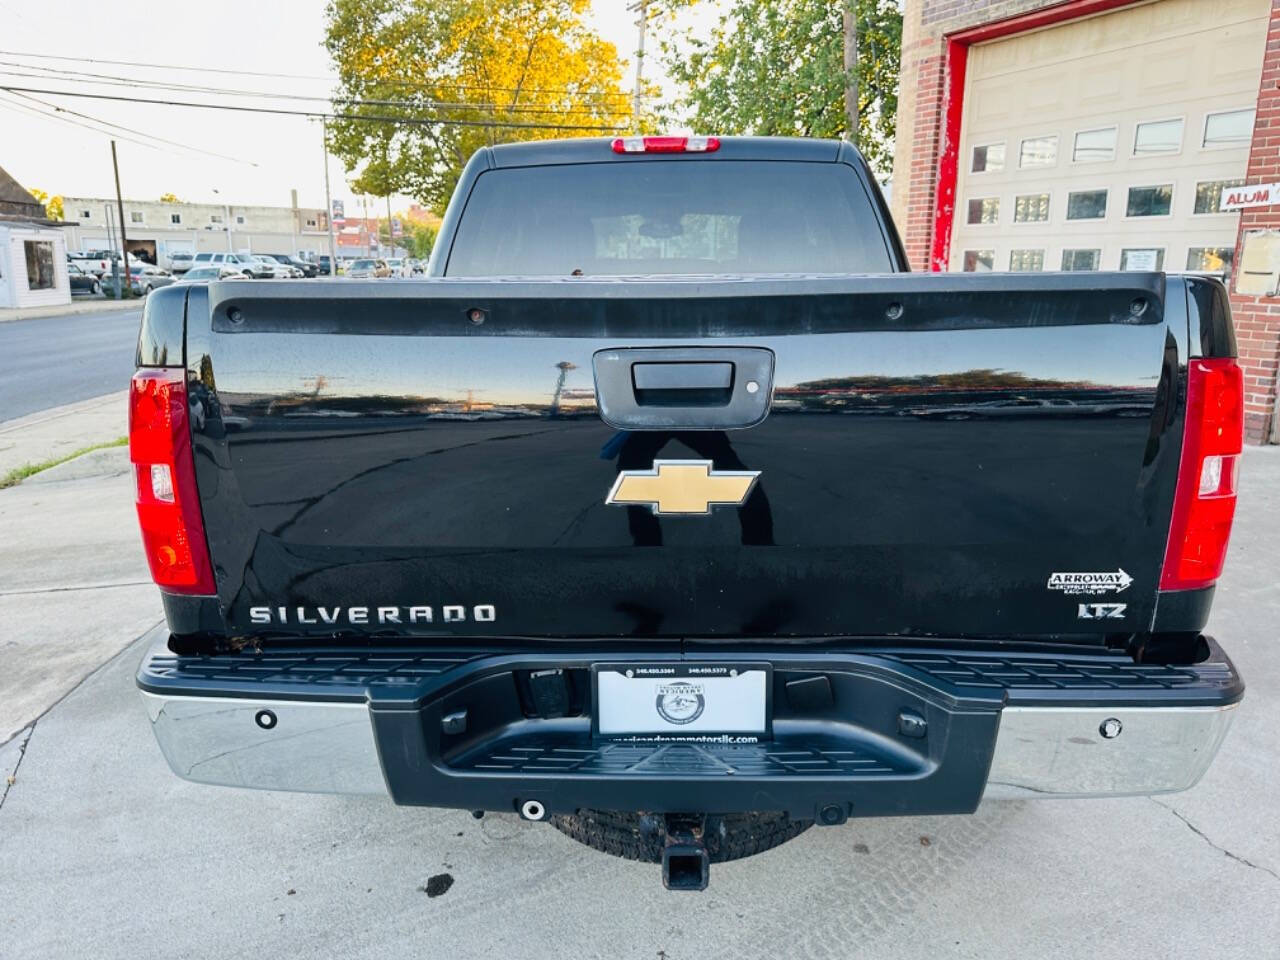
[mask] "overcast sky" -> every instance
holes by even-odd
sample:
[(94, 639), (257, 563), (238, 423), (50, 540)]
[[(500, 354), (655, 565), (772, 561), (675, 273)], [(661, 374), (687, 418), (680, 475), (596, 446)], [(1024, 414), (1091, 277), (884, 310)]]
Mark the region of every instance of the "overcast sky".
[[(144, 3), (121, 0), (94, 6), (80, 0), (0, 1), (0, 83), (28, 87), (130, 94), (161, 99), (209, 100), (208, 95), (132, 90), (62, 81), (22, 63), (171, 82), (326, 96), (333, 90), (333, 72), (323, 45), (323, 0), (225, 0), (219, 3)], [(187, 201), (287, 205), (294, 187), (303, 206), (324, 206), (324, 180), (319, 123), (309, 119), (27, 94), (98, 119), (170, 140), (207, 153), (127, 142), (128, 133), (118, 130), (121, 189), (127, 199), (153, 199), (168, 191)], [(24, 186), (67, 196), (115, 196), (108, 136), (15, 108), (16, 93), (0, 92), (0, 164)], [(631, 88), (636, 28), (626, 0), (593, 0), (592, 21), (628, 62), (624, 88)], [(90, 60), (115, 60), (301, 75), (310, 79), (252, 77), (86, 63)], [(332, 197), (345, 200), (348, 216), (360, 209), (339, 161), (329, 160)], [(705, 0), (691, 22), (701, 31), (713, 22), (717, 0)], [(646, 57), (646, 77), (665, 82), (657, 57)], [(75, 57), (79, 62), (23, 59), (13, 52)], [(392, 202), (400, 210), (410, 201), (400, 197)]]

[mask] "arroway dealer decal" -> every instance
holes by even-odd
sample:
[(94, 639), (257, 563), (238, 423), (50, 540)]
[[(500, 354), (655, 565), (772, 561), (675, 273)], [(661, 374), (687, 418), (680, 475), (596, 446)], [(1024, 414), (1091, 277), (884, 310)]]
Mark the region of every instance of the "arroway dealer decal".
[(1048, 578), (1047, 589), (1060, 591), (1067, 595), (1097, 595), (1111, 592), (1120, 593), (1127, 589), (1133, 582), (1133, 578), (1121, 568), (1114, 572), (1055, 572)]

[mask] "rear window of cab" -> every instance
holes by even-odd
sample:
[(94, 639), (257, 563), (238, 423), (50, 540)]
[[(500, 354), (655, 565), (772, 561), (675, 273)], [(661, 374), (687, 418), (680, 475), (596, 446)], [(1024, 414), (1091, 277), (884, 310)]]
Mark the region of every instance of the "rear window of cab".
[(671, 274), (881, 273), (893, 270), (889, 250), (867, 193), (853, 169), (839, 162), (717, 160), (708, 162), (668, 161), (537, 166), (488, 170), (477, 178), (463, 211), (445, 269), (447, 276), (589, 276)]

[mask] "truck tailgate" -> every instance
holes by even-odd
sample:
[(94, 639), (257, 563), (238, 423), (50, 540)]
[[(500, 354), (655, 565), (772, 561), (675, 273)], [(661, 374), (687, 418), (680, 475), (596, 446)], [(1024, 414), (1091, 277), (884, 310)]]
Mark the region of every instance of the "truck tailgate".
[[(1165, 316), (1185, 318), (1182, 303), (1167, 305), (1162, 274), (883, 276), (217, 283), (188, 294), (187, 347), (197, 476), (222, 615), (230, 632), (326, 635), (398, 634), (527, 637), (792, 637), (920, 635), (1055, 636), (1139, 632), (1151, 626), (1177, 471), (1179, 357)], [(738, 430), (663, 419), (670, 400), (661, 379), (628, 378), (649, 421), (621, 430), (602, 419), (595, 370), (605, 357), (645, 359), (641, 347), (705, 360), (707, 417), (713, 415), (721, 370), (735, 391), (747, 375), (741, 355), (772, 357), (762, 421)], [(753, 476), (749, 490), (698, 513), (656, 513), (642, 503), (606, 503), (622, 475), (658, 474), (655, 461), (710, 462), (708, 476)]]

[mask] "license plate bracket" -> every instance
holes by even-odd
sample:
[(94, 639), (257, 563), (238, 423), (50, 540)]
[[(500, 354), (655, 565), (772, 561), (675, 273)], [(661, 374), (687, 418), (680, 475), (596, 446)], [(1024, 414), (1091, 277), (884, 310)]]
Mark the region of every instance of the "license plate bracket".
[(675, 740), (700, 740), (710, 737), (748, 737), (754, 740), (772, 738), (772, 667), (766, 663), (619, 663), (595, 664), (592, 668), (592, 735), (607, 738), (650, 737)]

